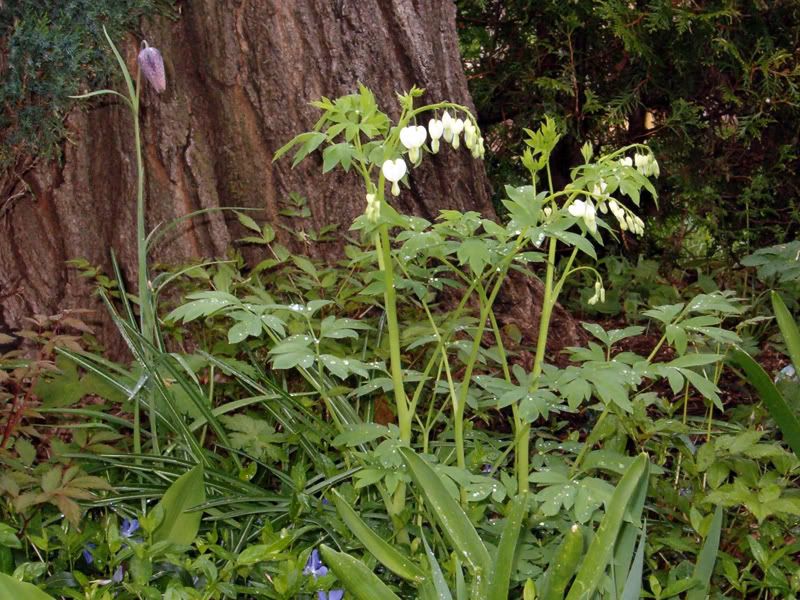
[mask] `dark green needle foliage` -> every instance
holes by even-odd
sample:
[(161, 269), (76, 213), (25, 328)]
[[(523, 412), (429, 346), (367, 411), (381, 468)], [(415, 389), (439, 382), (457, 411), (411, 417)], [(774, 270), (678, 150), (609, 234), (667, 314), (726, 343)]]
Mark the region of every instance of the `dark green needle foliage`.
[(115, 64), (101, 32), (104, 25), (116, 39), (127, 31), (135, 31), (142, 16), (170, 12), (174, 0), (13, 0), (0, 4), (0, 55), (5, 56), (0, 62), (0, 137), (3, 141), (0, 151), (0, 169), (9, 168), (25, 157), (58, 158), (64, 135), (64, 121), (67, 110), (74, 102), (68, 96), (78, 93), (82, 86), (90, 88), (104, 87), (104, 82), (113, 76)]

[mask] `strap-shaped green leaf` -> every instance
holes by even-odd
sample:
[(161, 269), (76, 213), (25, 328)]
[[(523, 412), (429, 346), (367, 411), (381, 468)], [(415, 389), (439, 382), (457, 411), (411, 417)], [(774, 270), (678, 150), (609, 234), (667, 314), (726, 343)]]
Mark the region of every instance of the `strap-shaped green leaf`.
[(543, 580), (543, 585), (540, 593), (542, 600), (563, 600), (566, 588), (576, 571), (583, 555), (584, 542), (582, 529), (579, 524), (575, 523), (567, 530), (564, 539), (554, 555)]
[(800, 368), (800, 331), (791, 314), (779, 294), (773, 291), (771, 297), (774, 311), (779, 328), (785, 341), (790, 358), (795, 367)]
[(738, 348), (734, 348), (731, 352), (732, 359), (745, 372), (748, 382), (755, 387), (759, 395), (783, 434), (785, 442), (792, 448), (796, 455), (800, 458), (800, 422), (795, 414), (769, 376), (764, 370), (749, 354)]
[(347, 591), (354, 596), (355, 600), (400, 600), (363, 562), (344, 553), (340, 553), (325, 545), (320, 545), (320, 551), (324, 562), (333, 572)]
[(164, 507), (164, 518), (153, 534), (153, 541), (169, 541), (175, 544), (188, 545), (195, 541), (200, 526), (202, 511), (198, 510), (191, 512), (187, 511), (204, 503), (206, 499), (203, 469), (202, 465), (198, 465), (174, 481), (166, 491), (159, 504)]
[(0, 575), (0, 598), (11, 600), (54, 600), (53, 597), (42, 591), (34, 585), (26, 582), (21, 582), (14, 578), (1, 572)]
[(523, 521), (527, 512), (529, 501), (529, 494), (524, 492), (515, 497), (509, 504), (506, 517), (506, 521), (498, 548), (490, 584), (487, 600), (508, 600), (508, 593), (517, 545)]
[(712, 576), (718, 552), (721, 534), (723, 511), (722, 507), (718, 505), (715, 510), (711, 525), (702, 548), (698, 556), (692, 578), (696, 580), (699, 584), (688, 592), (686, 596), (686, 600), (703, 600), (708, 596), (711, 577)]
[(621, 600), (639, 600), (641, 595), (646, 539), (646, 523), (642, 530), (638, 546), (622, 591)]
[(487, 550), (470, 520), (456, 501), (450, 496), (438, 475), (411, 448), (404, 448), (400, 450), (409, 468), (409, 471), (430, 510), (441, 527), (447, 539), (469, 568), (480, 578), (488, 577), (491, 567), (491, 559)]
[(567, 596), (567, 600), (587, 600), (593, 596), (613, 554), (616, 541), (625, 516), (634, 497), (641, 480), (649, 475), (649, 458), (644, 454), (640, 454), (617, 485), (606, 512), (590, 545)]
[(339, 515), (355, 536), (374, 557), (385, 566), (400, 577), (418, 584), (423, 582), (426, 578), (426, 574), (410, 558), (399, 551), (374, 532), (358, 515), (338, 493), (334, 490), (332, 494), (333, 501)]

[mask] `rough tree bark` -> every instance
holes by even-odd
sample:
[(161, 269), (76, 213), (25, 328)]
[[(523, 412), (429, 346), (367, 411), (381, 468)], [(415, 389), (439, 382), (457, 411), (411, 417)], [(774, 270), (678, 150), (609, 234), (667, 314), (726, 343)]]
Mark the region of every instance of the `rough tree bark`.
[[(441, 0), (197, 0), (183, 4), (179, 20), (159, 19), (144, 25), (144, 37), (161, 51), (167, 64), (167, 91), (159, 96), (149, 90), (144, 95), (142, 120), (147, 176), (148, 226), (200, 209), (219, 206), (263, 207), (259, 220), (290, 225), (279, 213), (281, 200), (293, 191), (307, 197), (312, 214), (307, 222), (290, 222), (293, 229), (339, 223), (346, 227), (363, 209), (363, 194), (357, 177), (340, 174), (322, 176), (319, 159), (308, 160), (292, 171), (289, 160), (272, 163), (273, 152), (297, 133), (311, 128), (319, 113), (307, 103), (322, 96), (334, 97), (354, 91), (360, 81), (372, 89), (389, 113), (395, 108), (395, 92), (417, 85), (426, 89), (425, 101), (448, 99), (472, 106), (458, 52), (454, 3)], [(68, 116), (70, 135), (64, 147), (62, 164), (29, 162), (1, 177), (0, 244), (0, 329), (15, 329), (26, 315), (89, 305), (91, 286), (64, 262), (77, 256), (108, 268), (110, 248), (114, 249), (130, 280), (135, 282), (135, 168), (130, 115), (120, 104), (106, 99), (72, 111)], [(401, 194), (398, 208), (433, 219), (442, 207), (476, 211), (494, 216), (483, 166), (464, 152), (442, 152), (413, 173), (411, 191)], [(220, 256), (240, 232), (229, 214), (216, 212), (187, 226), (155, 251), (153, 261), (174, 264), (191, 257)], [(536, 285), (524, 312), (513, 319), (525, 326), (537, 321)], [(132, 72), (140, 41), (132, 36), (119, 43)], [(575, 328), (566, 314), (559, 312), (562, 327)], [(100, 338), (112, 340), (108, 322)], [(317, 247), (300, 248), (296, 250), (328, 252)]]

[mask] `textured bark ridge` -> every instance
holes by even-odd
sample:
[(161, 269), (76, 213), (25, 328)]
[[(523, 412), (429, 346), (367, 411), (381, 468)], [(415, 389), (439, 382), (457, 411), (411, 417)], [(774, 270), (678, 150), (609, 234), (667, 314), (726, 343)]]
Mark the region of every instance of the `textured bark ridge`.
[[(396, 110), (395, 93), (417, 85), (426, 89), (425, 102), (447, 99), (472, 106), (458, 53), (454, 3), (441, 0), (195, 0), (183, 4), (180, 20), (159, 19), (144, 26), (144, 37), (165, 56), (168, 89), (159, 96), (149, 89), (144, 93), (142, 121), (147, 177), (148, 227), (197, 210), (221, 206), (258, 207), (264, 212), (251, 214), (258, 220), (290, 226), (295, 231), (339, 222), (344, 230), (363, 209), (363, 191), (356, 176), (338, 173), (321, 176), (321, 161), (314, 157), (292, 170), (290, 159), (272, 163), (273, 152), (297, 133), (311, 128), (319, 113), (307, 103), (322, 96), (334, 97), (355, 91), (359, 81), (372, 89), (385, 110)], [(66, 259), (82, 257), (94, 264), (109, 266), (109, 250), (113, 248), (130, 281), (135, 281), (135, 168), (131, 118), (126, 110), (113, 100), (101, 100), (68, 115), (70, 133), (62, 164), (40, 163), (2, 176), (0, 220), (0, 329), (18, 328), (24, 315), (90, 305), (91, 286), (65, 265)], [(465, 152), (443, 151), (411, 174), (412, 189), (401, 194), (397, 208), (433, 219), (441, 208), (478, 211), (493, 217), (484, 167)], [(241, 233), (230, 213), (214, 212), (181, 228), (177, 234), (154, 250), (153, 261), (174, 264), (190, 258), (220, 256)], [(279, 216), (280, 204), (292, 191), (307, 197), (312, 215), (306, 222)], [(140, 40), (130, 37), (119, 44), (133, 73)], [(330, 254), (323, 244), (300, 248), (296, 250)]]

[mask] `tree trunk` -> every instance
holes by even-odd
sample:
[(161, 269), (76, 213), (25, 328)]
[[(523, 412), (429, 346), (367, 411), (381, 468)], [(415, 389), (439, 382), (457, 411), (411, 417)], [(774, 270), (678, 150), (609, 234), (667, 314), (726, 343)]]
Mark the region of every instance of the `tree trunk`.
[[(359, 82), (372, 89), (387, 112), (397, 114), (395, 93), (417, 85), (426, 89), (425, 101), (449, 100), (472, 106), (459, 56), (454, 3), (439, 0), (195, 0), (183, 4), (179, 20), (159, 19), (144, 25), (144, 39), (162, 51), (167, 67), (167, 90), (159, 96), (149, 89), (143, 93), (142, 122), (146, 171), (147, 218), (149, 228), (196, 210), (224, 206), (255, 207), (264, 211), (250, 214), (273, 225), (284, 243), (296, 250), (319, 255), (331, 252), (323, 245), (300, 246), (287, 232), (339, 223), (344, 230), (364, 208), (364, 194), (358, 176), (336, 172), (322, 176), (320, 158), (309, 159), (293, 170), (289, 159), (272, 163), (273, 152), (296, 134), (312, 127), (319, 112), (308, 103), (322, 96), (334, 97), (355, 91)], [(27, 315), (90, 305), (91, 285), (64, 261), (79, 257), (109, 269), (109, 250), (113, 248), (129, 280), (136, 281), (135, 166), (131, 118), (126, 108), (108, 97), (74, 109), (68, 116), (69, 135), (61, 164), (28, 162), (0, 180), (4, 201), (0, 209), (0, 329), (16, 329)], [(413, 172), (410, 191), (405, 191), (395, 203), (399, 209), (433, 219), (441, 208), (478, 211), (487, 216), (494, 216), (483, 166), (465, 152), (443, 151)], [(173, 264), (192, 258), (220, 256), (242, 232), (229, 212), (214, 212), (179, 229), (179, 233), (155, 249), (150, 261)], [(294, 192), (307, 198), (311, 216), (304, 220), (280, 216), (281, 202)], [(118, 44), (133, 73), (140, 40), (132, 36)], [(105, 322), (99, 337), (110, 342), (111, 325)]]

